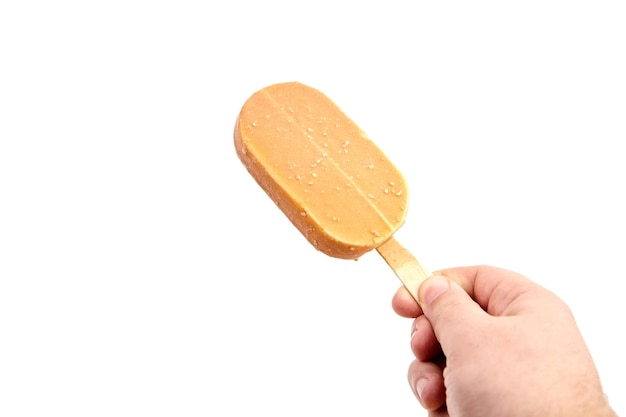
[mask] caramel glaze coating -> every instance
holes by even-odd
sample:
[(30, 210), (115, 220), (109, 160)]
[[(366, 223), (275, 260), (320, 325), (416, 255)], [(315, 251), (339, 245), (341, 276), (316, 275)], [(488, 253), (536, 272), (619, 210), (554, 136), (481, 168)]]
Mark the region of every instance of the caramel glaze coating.
[(358, 126), (343, 113), (340, 108), (320, 91), (297, 82), (290, 82), (272, 85), (257, 92), (248, 99), (241, 110), (235, 127), (234, 140), (237, 153), (245, 167), (276, 204), (314, 247), (332, 257), (348, 259), (356, 259), (387, 241), (404, 222), (408, 203), (408, 191), (406, 182), (400, 172)]

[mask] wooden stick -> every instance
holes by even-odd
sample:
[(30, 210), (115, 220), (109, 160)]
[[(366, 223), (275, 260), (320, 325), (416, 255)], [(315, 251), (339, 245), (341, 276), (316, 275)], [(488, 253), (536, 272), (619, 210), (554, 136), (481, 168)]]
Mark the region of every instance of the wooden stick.
[(389, 265), (411, 295), (419, 305), (417, 293), (420, 285), (424, 280), (432, 275), (428, 270), (421, 266), (414, 256), (393, 237), (387, 241), (376, 249), (386, 262)]

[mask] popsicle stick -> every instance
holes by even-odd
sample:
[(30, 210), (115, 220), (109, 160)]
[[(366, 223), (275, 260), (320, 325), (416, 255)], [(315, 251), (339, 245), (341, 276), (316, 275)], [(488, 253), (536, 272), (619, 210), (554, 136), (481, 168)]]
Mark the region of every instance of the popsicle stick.
[(391, 268), (414, 299), (419, 303), (417, 294), (419, 287), (424, 280), (432, 275), (428, 270), (421, 266), (414, 256), (393, 237), (392, 237), (376, 249), (386, 262)]

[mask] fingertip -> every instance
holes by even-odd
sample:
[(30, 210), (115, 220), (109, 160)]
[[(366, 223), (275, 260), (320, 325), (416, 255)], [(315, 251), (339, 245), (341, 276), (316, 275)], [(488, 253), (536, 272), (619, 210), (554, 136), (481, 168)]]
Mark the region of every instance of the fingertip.
[(421, 304), (430, 304), (438, 297), (450, 288), (450, 281), (445, 277), (441, 275), (433, 275), (422, 283), (419, 289), (418, 293), (419, 299)]
[(424, 406), (423, 397), (424, 391), (427, 386), (429, 381), (425, 378), (421, 378), (415, 383), (414, 392), (417, 397)]
[(442, 354), (441, 346), (436, 338), (431, 324), (427, 318), (423, 315), (416, 318), (413, 325), (410, 344), (412, 352), (418, 360), (425, 361), (431, 361)]
[(423, 374), (411, 381), (411, 387), (416, 397), (425, 410), (436, 410), (440, 408), (444, 405), (446, 400), (445, 387), (442, 374), (438, 372), (431, 372), (433, 371)]
[(417, 317), (422, 314), (422, 310), (415, 300), (406, 289), (406, 288), (402, 286), (397, 290), (392, 299), (392, 307), (395, 313), (402, 317), (409, 318), (413, 318)]

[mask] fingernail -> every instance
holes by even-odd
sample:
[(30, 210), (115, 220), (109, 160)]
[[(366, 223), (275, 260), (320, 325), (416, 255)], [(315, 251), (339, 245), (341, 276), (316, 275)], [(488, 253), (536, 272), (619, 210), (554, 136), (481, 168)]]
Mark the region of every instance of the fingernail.
[(434, 276), (425, 282), (426, 287), (422, 291), (424, 302), (428, 304), (432, 303), (436, 298), (449, 289), (449, 283), (447, 279), (441, 276)]
[(422, 394), (424, 389), (428, 383), (428, 380), (422, 378), (417, 381), (415, 387), (415, 391), (417, 394), (420, 400), (422, 399)]

